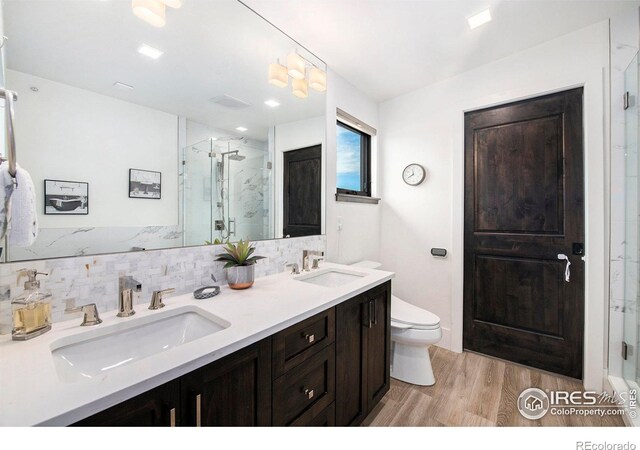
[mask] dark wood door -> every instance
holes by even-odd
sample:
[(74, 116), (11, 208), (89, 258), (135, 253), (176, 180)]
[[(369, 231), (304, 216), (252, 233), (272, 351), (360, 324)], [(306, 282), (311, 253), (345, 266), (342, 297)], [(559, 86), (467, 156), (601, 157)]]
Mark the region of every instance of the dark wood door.
[(78, 422), (72, 426), (101, 427), (106, 426), (129, 427), (176, 426), (180, 425), (179, 401), (180, 391), (180, 385), (178, 380), (174, 380), (123, 402)]
[[(584, 270), (580, 246), (584, 241), (582, 88), (465, 114), (464, 348), (576, 378), (582, 378), (584, 313)], [(571, 261), (569, 282), (565, 280), (566, 261), (558, 259), (559, 254), (567, 255)]]
[(181, 378), (183, 425), (194, 426), (271, 426), (271, 342), (268, 338), (186, 375)]
[(373, 289), (366, 294), (369, 317), (369, 323), (366, 332), (366, 351), (367, 359), (366, 363), (367, 379), (367, 413), (383, 398), (390, 386), (390, 301), (391, 295), (389, 282), (378, 287)]
[(289, 151), (284, 153), (283, 193), (283, 219), (284, 223), (283, 236), (295, 237), (321, 234), (321, 145)]
[(336, 426), (343, 426), (357, 425), (365, 419), (367, 412), (367, 385), (366, 354), (367, 346), (365, 329), (368, 325), (368, 300), (364, 295), (360, 295), (336, 306)]

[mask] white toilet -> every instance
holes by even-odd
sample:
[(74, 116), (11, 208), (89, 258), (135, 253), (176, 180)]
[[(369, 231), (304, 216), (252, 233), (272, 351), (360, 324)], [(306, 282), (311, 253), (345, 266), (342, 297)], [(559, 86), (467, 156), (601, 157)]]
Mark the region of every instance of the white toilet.
[[(429, 386), (434, 384), (435, 380), (428, 351), (428, 346), (439, 342), (442, 336), (439, 317), (428, 311), (406, 302), (392, 295), (391, 300), (391, 377), (412, 384)], [(362, 261), (352, 265), (355, 266), (375, 269), (381, 267), (381, 263), (370, 261)]]

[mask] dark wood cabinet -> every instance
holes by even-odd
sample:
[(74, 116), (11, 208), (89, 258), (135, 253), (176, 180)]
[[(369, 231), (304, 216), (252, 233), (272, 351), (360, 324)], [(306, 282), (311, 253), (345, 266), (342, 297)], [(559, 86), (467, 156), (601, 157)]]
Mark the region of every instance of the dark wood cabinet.
[(387, 282), (337, 306), (336, 315), (336, 425), (341, 426), (359, 425), (389, 389), (390, 383), (390, 308), (391, 284)]
[(74, 424), (80, 426), (341, 426), (359, 424), (388, 390), (390, 379), (390, 281), (336, 306), (319, 313), (271, 336), (169, 382)]
[(271, 339), (267, 338), (246, 348), (240, 350), (220, 360), (189, 373), (181, 378), (182, 426), (271, 426)]
[(180, 426), (180, 387), (179, 380), (174, 380), (123, 402), (80, 421), (72, 426), (94, 427), (99, 426), (113, 426), (124, 427), (129, 426), (142, 427), (165, 426)]

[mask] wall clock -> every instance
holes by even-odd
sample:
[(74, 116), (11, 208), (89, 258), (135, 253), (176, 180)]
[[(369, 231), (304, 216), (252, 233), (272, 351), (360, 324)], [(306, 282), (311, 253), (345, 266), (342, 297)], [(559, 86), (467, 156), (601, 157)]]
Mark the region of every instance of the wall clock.
[(412, 163), (407, 166), (402, 172), (402, 176), (405, 183), (411, 186), (416, 186), (422, 183), (426, 176), (426, 169), (421, 165), (416, 163)]

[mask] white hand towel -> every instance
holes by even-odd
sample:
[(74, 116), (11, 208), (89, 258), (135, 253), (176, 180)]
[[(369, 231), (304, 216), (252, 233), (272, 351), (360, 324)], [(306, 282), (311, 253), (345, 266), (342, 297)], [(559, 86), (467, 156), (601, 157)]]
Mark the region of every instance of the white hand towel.
[(9, 174), (8, 167), (8, 163), (6, 162), (0, 165), (0, 239), (4, 238), (9, 228), (11, 220), (11, 199), (15, 186), (13, 177)]
[(8, 235), (8, 240), (9, 246), (22, 247), (26, 247), (32, 245), (36, 240), (38, 233), (38, 226), (36, 206), (36, 199), (35, 188), (30, 175), (27, 171), (19, 166), (16, 167), (16, 175), (17, 185), (12, 195), (11, 202), (11, 223)]

